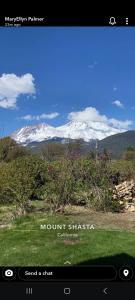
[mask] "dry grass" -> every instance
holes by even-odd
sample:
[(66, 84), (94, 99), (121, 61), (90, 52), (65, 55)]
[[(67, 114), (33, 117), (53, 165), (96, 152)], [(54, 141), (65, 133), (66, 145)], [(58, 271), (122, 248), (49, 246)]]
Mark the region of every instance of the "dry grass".
[(94, 224), (95, 228), (100, 229), (110, 229), (131, 230), (135, 230), (135, 212), (117, 213), (105, 212), (107, 213), (101, 212), (97, 212), (87, 208), (79, 206), (70, 206), (65, 208), (68, 215), (68, 213), (76, 216), (76, 220), (77, 220), (77, 218), (80, 223), (85, 222), (85, 223)]

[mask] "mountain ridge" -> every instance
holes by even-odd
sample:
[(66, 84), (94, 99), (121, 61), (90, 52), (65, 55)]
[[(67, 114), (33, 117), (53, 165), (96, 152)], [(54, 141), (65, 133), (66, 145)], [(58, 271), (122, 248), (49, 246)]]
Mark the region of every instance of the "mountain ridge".
[[(38, 149), (39, 150), (42, 145), (48, 142), (66, 143), (70, 140), (83, 139), (84, 147), (87, 153), (90, 151), (95, 151), (96, 145), (97, 143), (97, 149), (100, 154), (105, 149), (109, 150), (112, 154), (112, 158), (120, 158), (128, 146), (135, 148), (135, 130), (130, 130), (120, 133), (112, 134), (102, 139), (98, 139), (95, 135), (91, 134), (91, 130), (89, 128), (88, 124), (84, 122), (70, 122), (65, 125), (58, 127), (54, 127), (44, 123), (32, 126), (26, 126), (14, 132), (11, 136), (16, 142), (34, 150)], [(81, 124), (81, 129), (80, 127)], [(79, 130), (78, 128), (79, 125)], [(85, 131), (85, 136), (84, 134)]]
[(105, 148), (112, 152), (112, 157), (119, 158), (120, 158), (123, 152), (130, 146), (134, 148), (135, 150), (135, 130), (129, 130), (122, 133), (120, 133), (113, 135), (107, 137), (98, 142), (98, 148), (101, 153)]
[[(78, 121), (71, 121), (61, 126), (55, 127), (54, 127), (45, 123), (37, 124), (39, 125), (34, 125), (26, 126), (14, 132), (11, 136), (16, 142), (24, 144), (27, 144), (31, 142), (41, 142), (45, 140), (49, 140), (55, 137), (61, 138), (78, 139), (82, 139), (86, 142), (88, 142), (91, 140), (101, 140), (106, 137), (114, 134), (114, 131), (108, 130), (107, 131), (97, 127), (97, 123), (93, 129), (90, 122)], [(116, 129), (116, 134), (118, 130), (119, 129)], [(126, 130), (122, 130), (123, 133)]]

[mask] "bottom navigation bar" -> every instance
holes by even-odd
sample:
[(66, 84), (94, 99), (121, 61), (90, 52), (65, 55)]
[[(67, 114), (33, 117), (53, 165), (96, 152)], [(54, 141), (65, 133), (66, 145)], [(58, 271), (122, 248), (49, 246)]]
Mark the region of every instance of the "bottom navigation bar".
[(52, 300), (57, 299), (61, 300), (62, 299), (75, 299), (79, 300), (85, 298), (85, 300), (90, 299), (98, 300), (103, 299), (109, 297), (109, 299), (118, 299), (127, 300), (129, 296), (134, 299), (135, 291), (135, 287), (134, 283), (106, 283), (108, 282), (102, 283), (98, 283), (92, 282), (94, 283), (84, 282), (68, 282), (64, 283), (58, 282), (31, 283), (29, 285), (23, 282), (21, 283), (15, 283), (13, 284), (8, 282), (1, 284), (1, 299), (7, 300), (12, 299), (16, 300), (21, 299), (25, 300), (26, 299), (32, 299), (36, 300), (39, 298)]

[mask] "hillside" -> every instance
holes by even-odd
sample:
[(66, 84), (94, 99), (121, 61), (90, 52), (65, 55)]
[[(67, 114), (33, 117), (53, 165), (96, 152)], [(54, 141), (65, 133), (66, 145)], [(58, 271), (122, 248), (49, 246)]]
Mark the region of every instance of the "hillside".
[[(69, 140), (74, 141), (80, 137), (80, 123), (70, 123), (60, 130), (60, 127), (56, 129), (46, 124), (42, 124), (34, 126), (27, 126), (17, 131), (10, 136), (20, 144), (32, 149), (35, 152), (39, 152), (39, 151), (43, 145), (49, 142), (54, 142), (66, 144)], [(131, 146), (135, 149), (135, 130), (132, 130), (121, 133), (114, 134), (107, 137), (103, 139), (98, 139), (97, 136), (93, 136), (89, 130), (86, 126), (86, 124), (83, 124), (84, 128), (81, 134), (81, 138), (84, 142), (83, 149), (84, 153), (87, 153), (91, 151), (95, 151), (96, 141), (98, 145), (98, 152), (102, 152), (104, 149), (108, 149), (112, 154), (112, 158), (120, 158), (127, 147)], [(70, 128), (70, 138), (69, 134), (65, 134), (66, 129), (68, 131)], [(75, 132), (75, 137), (73, 136)]]
[(104, 148), (105, 148), (111, 151), (113, 157), (116, 158), (120, 158), (125, 149), (129, 146), (133, 146), (131, 147), (135, 148), (135, 130), (130, 130), (132, 131), (126, 131), (126, 132), (113, 135), (110, 136), (99, 141), (98, 144), (98, 150), (102, 152)]
[[(31, 142), (26, 145), (27, 148), (32, 150), (32, 152), (37, 153), (38, 153), (42, 150), (41, 149), (45, 144), (50, 143), (60, 143), (65, 145), (69, 143), (73, 143), (77, 140), (73, 139), (70, 139), (54, 137), (55, 138), (48, 139), (50, 140), (45, 140), (41, 142)], [(81, 140), (81, 149), (82, 153), (89, 153), (89, 151), (93, 149), (94, 151), (96, 144), (96, 140), (93, 139), (88, 142)]]
[[(126, 132), (113, 135), (110, 136), (102, 140), (98, 140), (97, 144), (98, 146), (98, 152), (103, 152), (104, 149), (108, 149), (112, 154), (112, 157), (117, 159), (121, 157), (123, 153), (126, 149), (129, 146), (133, 146), (131, 147), (135, 148), (135, 132), (133, 129), (132, 131), (128, 131)], [(39, 151), (41, 147), (42, 146), (47, 143), (50, 142), (55, 142), (66, 143), (70, 140), (69, 139), (59, 138), (52, 138), (54, 139), (47, 140), (40, 142), (33, 142), (28, 144), (27, 147), (32, 149), (35, 152)], [(83, 152), (86, 153), (90, 152), (91, 151), (95, 151), (96, 141), (97, 140), (92, 140), (88, 142), (85, 142), (84, 140), (83, 148)]]

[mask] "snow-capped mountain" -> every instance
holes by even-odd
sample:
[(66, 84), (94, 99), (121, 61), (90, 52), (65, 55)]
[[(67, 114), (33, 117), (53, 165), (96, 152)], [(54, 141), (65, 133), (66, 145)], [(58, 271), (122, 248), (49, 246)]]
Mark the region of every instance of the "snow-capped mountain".
[(58, 134), (56, 128), (53, 127), (43, 123), (44, 124), (41, 124), (33, 126), (26, 126), (14, 132), (11, 136), (15, 141), (19, 143), (26, 144), (35, 141), (40, 142), (47, 139), (47, 140), (50, 139)]
[(85, 142), (89, 142), (91, 140), (96, 139), (100, 140), (112, 134), (114, 134), (114, 130), (111, 134), (111, 130), (109, 131), (105, 131), (104, 129), (104, 135), (103, 137), (103, 132), (101, 128), (98, 130), (96, 130), (92, 127), (90, 122), (72, 121), (64, 125), (58, 127), (54, 127), (44, 123), (38, 125), (32, 126), (27, 126), (20, 129), (15, 132), (10, 136), (19, 143), (23, 144), (27, 144), (33, 142), (40, 142), (54, 138), (63, 138), (76, 139), (83, 138)]
[(87, 122), (76, 121), (72, 121), (62, 126), (58, 127), (57, 128), (58, 131), (61, 132), (61, 137), (73, 139), (78, 139), (80, 138), (85, 140), (83, 141), (89, 142), (90, 140), (97, 139), (101, 139), (100, 132), (97, 131), (95, 134), (95, 130), (91, 127), (91, 124)]

